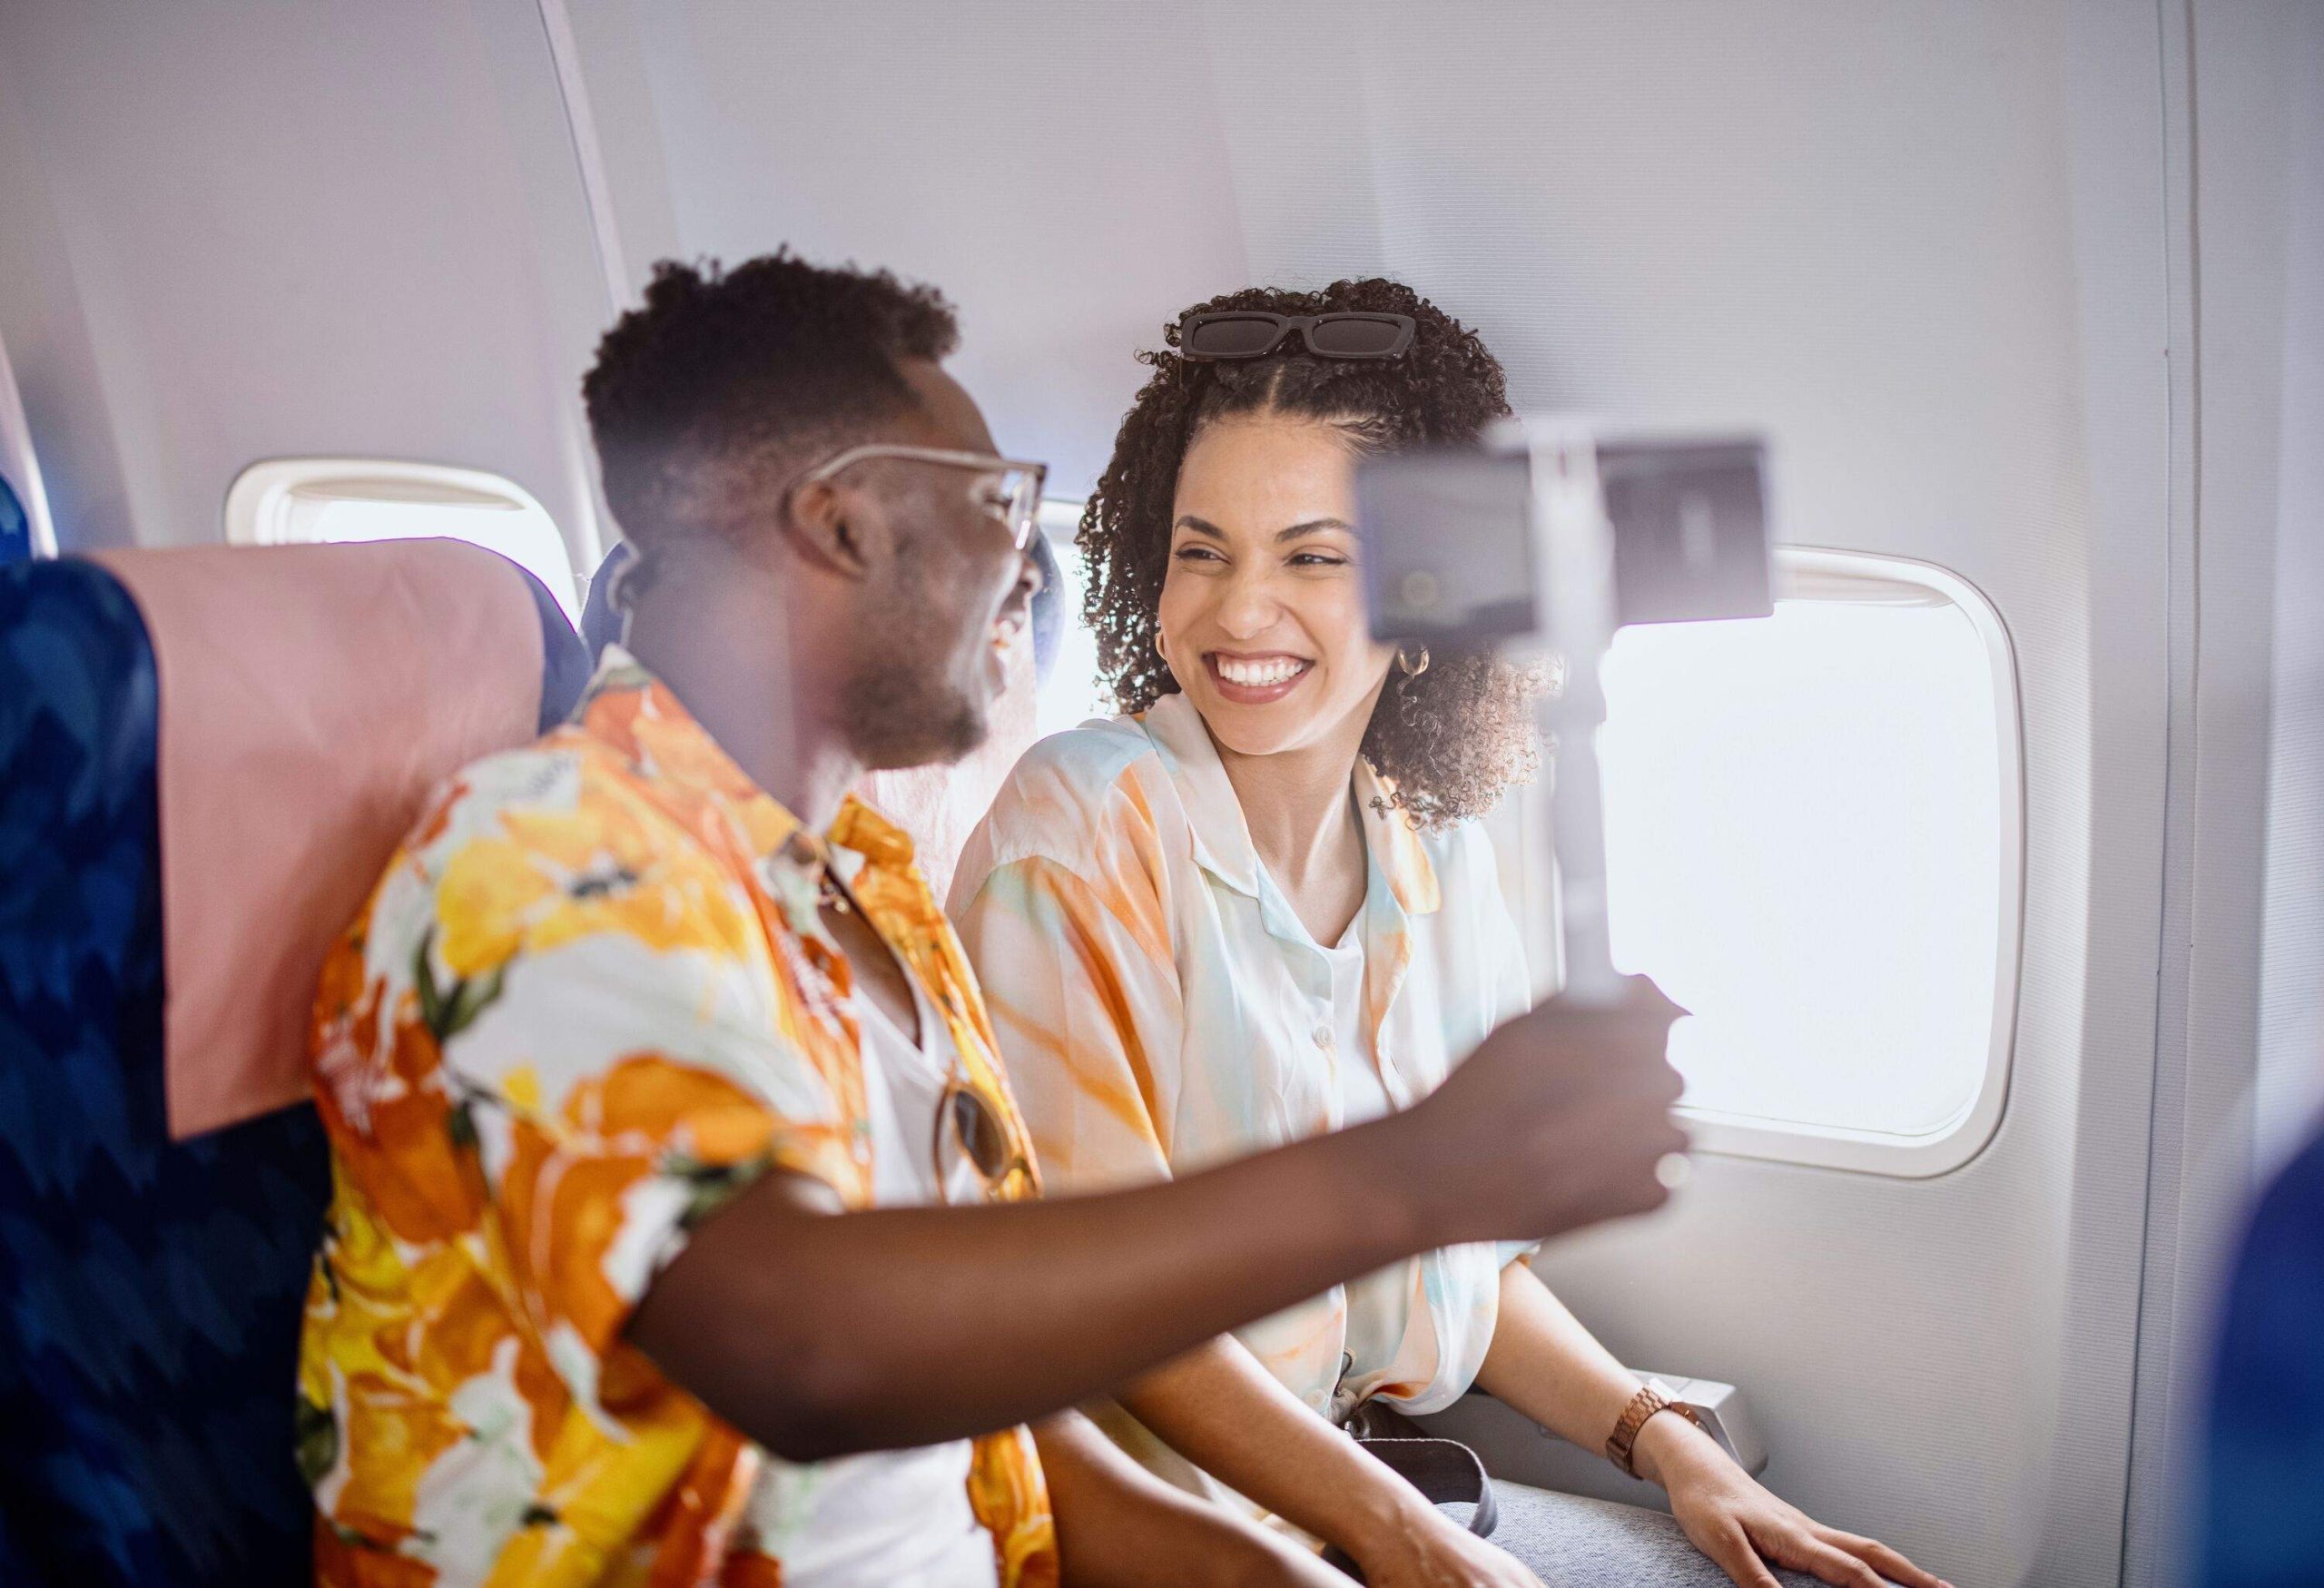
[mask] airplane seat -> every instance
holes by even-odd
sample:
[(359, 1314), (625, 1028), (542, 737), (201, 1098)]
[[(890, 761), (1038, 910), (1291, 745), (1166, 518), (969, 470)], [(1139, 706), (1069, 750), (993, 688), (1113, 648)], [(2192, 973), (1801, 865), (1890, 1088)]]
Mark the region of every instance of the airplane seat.
[[(312, 1102), (296, 1101), (214, 1129), (173, 1132), (175, 1067), (214, 1056), (170, 1051), (179, 992), (173, 902), (198, 926), (218, 901), (164, 897), (184, 855), (163, 857), (175, 762), (163, 733), (165, 686), (192, 695), (200, 650), (172, 652), (125, 574), (170, 557), (324, 558), (380, 547), (334, 547), (113, 554), (103, 563), (74, 557), (0, 567), (0, 1583), (239, 1584), (311, 1583), (313, 1523), (295, 1429), (297, 1338), (329, 1179), (327, 1148)], [(549, 593), (526, 575), (541, 630), (539, 699), (506, 706), (518, 739), (567, 714), (587, 676), (586, 656)], [(328, 666), (277, 681), (255, 719), (292, 718), (342, 674)], [(264, 780), (264, 769), (239, 763), (219, 774), (238, 787)], [(270, 607), (254, 598), (221, 615), (232, 626)], [(222, 857), (227, 874), (266, 864), (240, 852)], [(374, 876), (412, 812), (366, 863)], [(281, 893), (271, 883), (255, 918), (271, 919)], [(422, 541), (395, 555), (438, 556)]]
[(621, 568), (635, 558), (635, 553), (626, 543), (616, 543), (605, 557), (590, 579), (579, 627), (580, 635), (593, 662), (606, 646), (620, 639), (623, 624), (622, 615), (612, 604), (611, 590), (615, 577)]
[(0, 567), (30, 560), (34, 554), (29, 518), (15, 492), (5, 478), (0, 478)]

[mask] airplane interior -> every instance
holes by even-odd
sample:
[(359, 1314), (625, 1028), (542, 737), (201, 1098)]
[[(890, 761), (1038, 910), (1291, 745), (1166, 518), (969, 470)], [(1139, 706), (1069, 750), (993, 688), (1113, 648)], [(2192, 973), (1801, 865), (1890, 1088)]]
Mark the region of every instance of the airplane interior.
[[(1687, 1414), (1746, 1484), (1964, 1588), (2245, 1588), (2324, 1581), (2324, 8), (2314, 0), (1279, 0), (946, 5), (918, 0), (0, 0), (0, 1584), (464, 1583), (438, 1541), (581, 1512), (583, 1482), (500, 1520), (418, 1483), (376, 1528), (332, 1499), (408, 1428), (299, 1387), (352, 1176), (343, 1132), (391, 1127), (337, 1101), (316, 989), (351, 921), (387, 942), (406, 844), (457, 770), (574, 730), (670, 628), (661, 543), (621, 521), (583, 387), (665, 262), (804, 261), (933, 284), (958, 317), (941, 367), (990, 426), (980, 441), (900, 433), (911, 469), (989, 455), (1036, 586), (981, 746), (869, 771), (855, 787), (912, 834), (976, 1018), (912, 981), (903, 1010), (994, 1052), (1031, 1115), (1052, 1191), (1113, 1189), (1049, 1145), (1017, 964), (1029, 928), (977, 894), (1036, 745), (1187, 731), (1248, 809), (1245, 751), (1170, 695), (1130, 696), (1192, 587), (1171, 561), (1151, 631), (1127, 626), (1118, 500), (1147, 383), (1196, 380), (1197, 307), (1251, 287), (1320, 295), (1378, 277), (1457, 322), (1506, 370), (1503, 428), (1356, 466), (1354, 528), (1386, 700), (1492, 633), (1501, 657), (1547, 656), (1544, 769), (1462, 829), (1507, 913), (1475, 930), (1529, 984), (1476, 993), (1451, 959), (1441, 1003), (1500, 1001), (1451, 1059), (1533, 999), (1612, 1008), (1642, 973), (1686, 1011), (1669, 1036), (1688, 1153), (1656, 1162), (1668, 1206), (1557, 1236), (1523, 1261), (1626, 1373)], [(1409, 1422), (1473, 1452), (1506, 1541), (1523, 1530), (1502, 1484), (1665, 1512), (1678, 1496), (1466, 1377)], [(589, 1557), (494, 1555), (493, 1582), (1057, 1583), (1008, 1553), (976, 1577), (787, 1559), (744, 1576), (705, 1557), (628, 1542)], [(404, 1001), (439, 1041), (497, 1042), (527, 974), (460, 970), (438, 931)], [(1345, 922), (1387, 906), (1465, 922), (1443, 849), (1443, 909), (1388, 875), (1359, 760)], [(1309, 304), (1201, 376), (1231, 383), (1237, 360), (1401, 364)], [(1265, 829), (1201, 818), (1177, 888), (1225, 887)], [(1330, 959), (1304, 893), (1263, 876), (1246, 887), (1306, 948)], [(1270, 701), (1304, 676), (1228, 661), (1206, 676), (1227, 702)], [(1164, 537), (1184, 538), (1201, 417), (1179, 433)], [(887, 637), (901, 656), (959, 603), (935, 585)], [(1063, 1470), (1044, 1443), (1068, 1583), (1082, 1579)], [(1210, 1140), (1191, 1068), (1162, 1138)], [(459, 1111), (448, 1151), (523, 1159)], [(935, 1125), (982, 1158), (954, 1075)], [(1314, 1269), (1316, 1290), (1448, 1238)], [(1416, 1108), (1383, 1051), (1378, 1111)], [(569, 1025), (616, 1029), (613, 987)], [(1226, 1157), (1190, 1144), (1174, 1193)]]

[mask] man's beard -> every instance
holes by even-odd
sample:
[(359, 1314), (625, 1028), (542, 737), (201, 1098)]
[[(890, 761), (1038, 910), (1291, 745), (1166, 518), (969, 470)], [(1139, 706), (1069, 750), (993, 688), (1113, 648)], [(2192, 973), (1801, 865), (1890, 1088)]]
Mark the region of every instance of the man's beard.
[(842, 695), (842, 707), (852, 748), (866, 768), (880, 770), (957, 762), (981, 745), (990, 730), (985, 707), (953, 686), (934, 659), (891, 649), (862, 656)]

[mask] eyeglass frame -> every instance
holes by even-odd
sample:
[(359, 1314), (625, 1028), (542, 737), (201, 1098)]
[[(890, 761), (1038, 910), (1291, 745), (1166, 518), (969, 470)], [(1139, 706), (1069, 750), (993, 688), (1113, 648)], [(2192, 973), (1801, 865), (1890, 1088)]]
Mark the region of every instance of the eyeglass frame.
[[(1004, 1116), (968, 1073), (957, 1054), (939, 1101), (931, 1147), (933, 1166), (940, 1193), (946, 1181), (943, 1141), (948, 1127), (962, 1159), (983, 1182), (987, 1199), (1003, 1199), (1011, 1182), (1019, 1179), (1029, 1187), (1038, 1183), (1033, 1162), (1007, 1125)], [(988, 1171), (969, 1145), (968, 1136), (960, 1120), (958, 1108), (964, 1100), (975, 1109), (983, 1129), (995, 1134), (1008, 1154), (997, 1171)]]
[[(983, 1182), (988, 1200), (1005, 1200), (1010, 1182), (1020, 1179), (1028, 1190), (1039, 1187), (1038, 1172), (1017, 1131), (1011, 1129), (1003, 1110), (977, 1084), (957, 1046), (950, 1041), (950, 1061), (931, 1126), (931, 1162), (939, 1198), (948, 1201), (944, 1139), (948, 1125), (961, 1158)], [(869, 926), (872, 919), (836, 869), (825, 858), (819, 878), (819, 906), (852, 915)], [(996, 1170), (988, 1171), (970, 1144), (969, 1133), (960, 1121), (959, 1105), (965, 1101), (973, 1108), (982, 1129), (999, 1139), (1007, 1154)], [(899, 970), (909, 979), (915, 975), (902, 955), (876, 927), (872, 929), (895, 958)]]
[(1013, 491), (1006, 524), (1015, 550), (1023, 553), (1038, 530), (1038, 518), (1048, 470), (1047, 464), (977, 452), (875, 441), (848, 448), (804, 472), (786, 490), (786, 499), (808, 485), (831, 482), (837, 475), (860, 463), (889, 459), (974, 469), (985, 473), (1016, 472), (1025, 483)]
[[(1416, 335), (1417, 322), (1413, 316), (1388, 311), (1332, 311), (1313, 315), (1291, 316), (1264, 311), (1242, 310), (1189, 313), (1179, 321), (1178, 356), (1192, 361), (1233, 361), (1273, 356), (1285, 338), (1296, 330), (1310, 356), (1334, 360), (1359, 361), (1399, 358), (1409, 350)], [(1384, 350), (1359, 352), (1335, 351), (1317, 348), (1313, 330), (1320, 323), (1352, 321), (1388, 323), (1398, 327), (1399, 334), (1393, 345)], [(1273, 321), (1276, 335), (1264, 347), (1250, 351), (1205, 352), (1192, 350), (1193, 336), (1204, 325), (1237, 321)]]

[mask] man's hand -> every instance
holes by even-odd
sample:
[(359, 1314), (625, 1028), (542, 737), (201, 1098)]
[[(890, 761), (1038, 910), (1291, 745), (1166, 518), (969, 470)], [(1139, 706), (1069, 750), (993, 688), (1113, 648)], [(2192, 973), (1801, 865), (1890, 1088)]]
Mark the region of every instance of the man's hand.
[(1669, 1026), (1682, 1012), (1644, 978), (1632, 978), (1629, 1000), (1614, 1009), (1581, 1009), (1555, 999), (1498, 1027), (1433, 1095), (1387, 1124), (1400, 1134), (1395, 1150), (1426, 1199), (1422, 1211), (1435, 1242), (1542, 1238), (1659, 1207), (1669, 1194), (1657, 1174), (1659, 1161), (1688, 1145), (1669, 1114), (1683, 1084), (1665, 1057)]

